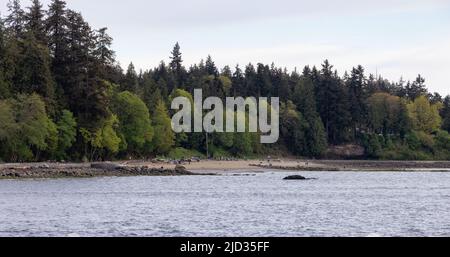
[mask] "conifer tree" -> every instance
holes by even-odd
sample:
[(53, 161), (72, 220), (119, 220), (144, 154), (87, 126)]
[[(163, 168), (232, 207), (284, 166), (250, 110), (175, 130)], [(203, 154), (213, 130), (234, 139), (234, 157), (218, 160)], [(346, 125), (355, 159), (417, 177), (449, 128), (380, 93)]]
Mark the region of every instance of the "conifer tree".
[(450, 132), (450, 96), (447, 96), (444, 101), (443, 103), (443, 107), (441, 113), (442, 118), (443, 116), (443, 129), (449, 132)]
[(51, 66), (54, 79), (55, 79), (56, 85), (55, 89), (56, 97), (59, 106), (63, 106), (68, 107), (68, 101), (67, 96), (70, 92), (65, 92), (70, 86), (68, 83), (68, 79), (71, 75), (68, 69), (68, 57), (69, 53), (68, 40), (68, 33), (67, 29), (68, 23), (66, 15), (66, 3), (61, 0), (52, 0), (47, 11), (47, 17), (45, 21), (45, 28), (47, 35), (48, 44), (52, 58), (52, 62)]
[(51, 72), (51, 64), (50, 55), (47, 46), (39, 43), (32, 32), (28, 32), (25, 40), (23, 43), (23, 47), (20, 60), (18, 64), (16, 87), (18, 87), (18, 92), (27, 94), (36, 93), (43, 97), (47, 104), (47, 108), (52, 110), (50, 114), (53, 114), (54, 101), (54, 81)]
[(177, 75), (181, 73), (183, 67), (182, 65), (183, 61), (182, 58), (182, 54), (180, 50), (181, 49), (179, 43), (177, 42), (173, 49), (173, 50), (171, 53), (171, 58), (170, 56), (171, 61), (169, 67), (170, 65), (171, 70), (175, 72)]
[(23, 35), (24, 29), (25, 15), (24, 11), (21, 7), (21, 5), (20, 0), (10, 0), (7, 5), (9, 14), (7, 16), (5, 20), (5, 23), (7, 27), (16, 38), (21, 38)]
[(47, 39), (44, 20), (44, 16), (45, 16), (44, 12), (42, 8), (42, 5), (39, 0), (33, 0), (31, 5), (28, 9), (28, 11), (25, 15), (25, 25), (27, 30), (32, 33), (38, 42), (47, 45)]
[(347, 81), (347, 85), (349, 93), (350, 111), (351, 118), (351, 122), (353, 126), (353, 135), (356, 139), (357, 128), (361, 128), (364, 123), (364, 119), (366, 116), (366, 108), (365, 103), (366, 97), (365, 95), (366, 85), (364, 73), (364, 68), (359, 64), (357, 68), (353, 68), (350, 76)]
[(419, 74), (415, 81), (413, 83), (409, 83), (406, 88), (406, 92), (409, 99), (413, 101), (417, 98), (423, 95), (427, 95), (429, 93), (428, 92), (425, 85), (425, 79)]
[(122, 87), (121, 90), (123, 91), (127, 91), (140, 95), (139, 81), (137, 71), (136, 73), (135, 67), (133, 63), (130, 63), (127, 69), (127, 71), (125, 75), (124, 80), (122, 83)]
[[(329, 142), (336, 144), (344, 142), (348, 139), (348, 127), (350, 123), (350, 115), (348, 109), (347, 95), (341, 80), (336, 75), (332, 70), (333, 66), (326, 59), (321, 70), (316, 88), (317, 104), (319, 113), (324, 123)], [(315, 72), (313, 68), (313, 74)]]
[(107, 28), (102, 28), (98, 30), (97, 30), (95, 34), (95, 44), (93, 54), (97, 59), (100, 63), (102, 65), (108, 66), (112, 66), (114, 64), (115, 60), (115, 53), (111, 48), (113, 39), (112, 38), (107, 32)]
[(0, 16), (0, 100), (9, 97), (11, 92), (10, 91), (10, 87), (6, 77), (5, 70), (5, 61), (7, 48), (6, 47), (6, 33), (3, 21)]

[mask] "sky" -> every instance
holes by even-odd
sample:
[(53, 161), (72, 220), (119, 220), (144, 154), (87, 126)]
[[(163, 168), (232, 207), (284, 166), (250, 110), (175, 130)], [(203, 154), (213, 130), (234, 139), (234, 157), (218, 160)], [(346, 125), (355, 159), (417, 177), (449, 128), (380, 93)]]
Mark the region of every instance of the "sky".
[[(186, 67), (196, 63), (210, 55), (219, 67), (226, 65), (233, 67), (237, 64), (244, 66), (250, 62), (269, 64), (274, 63), (280, 67), (285, 67), (292, 71), (296, 68), (300, 70), (306, 65), (319, 65), (327, 58), (341, 74), (359, 64), (363, 65), (368, 73), (379, 74), (390, 80), (397, 81), (402, 77), (406, 80), (414, 80), (419, 73), (426, 78), (426, 85), (432, 92), (436, 91), (444, 95), (450, 94), (450, 0), (306, 0), (163, 0), (68, 0), (68, 7), (82, 13), (86, 20), (95, 28), (108, 27), (110, 35), (114, 38), (114, 48), (118, 60), (124, 68), (131, 62), (139, 69), (145, 70), (156, 66), (163, 60), (168, 63), (171, 49), (176, 42), (180, 43)], [(7, 0), (0, 0), (0, 12), (5, 13)], [(50, 0), (41, 0), (46, 6)], [(24, 7), (30, 2), (22, 0)]]

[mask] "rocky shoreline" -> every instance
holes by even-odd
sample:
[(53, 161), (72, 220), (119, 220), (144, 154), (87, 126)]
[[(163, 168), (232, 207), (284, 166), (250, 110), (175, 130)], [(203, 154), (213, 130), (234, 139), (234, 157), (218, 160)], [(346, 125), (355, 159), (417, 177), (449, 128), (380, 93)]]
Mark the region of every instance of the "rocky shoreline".
[(305, 161), (297, 163), (294, 161), (277, 163), (271, 162), (256, 164), (250, 164), (250, 166), (266, 169), (290, 171), (338, 171), (342, 172), (349, 171), (372, 172), (381, 172), (385, 171), (392, 172), (413, 172), (417, 171), (450, 172), (450, 161), (381, 161), (359, 160), (312, 160), (310, 161)]
[(16, 165), (4, 167), (0, 167), (0, 179), (28, 179), (51, 178), (78, 178), (101, 177), (105, 177), (112, 176), (116, 177), (133, 176), (186, 176), (199, 175), (189, 171), (183, 166), (177, 166), (173, 169), (155, 168), (144, 166), (131, 166), (119, 165), (111, 163), (94, 163), (89, 165), (70, 165), (50, 164), (28, 165)]
[(380, 171), (395, 172), (450, 172), (450, 161), (383, 161), (353, 160), (315, 160), (285, 159), (283, 160), (246, 160), (224, 161), (202, 160), (197, 162), (185, 163), (161, 161), (144, 161), (134, 160), (119, 162), (77, 163), (20, 163), (0, 164), (0, 179), (54, 178), (81, 178), (114, 176), (118, 177), (122, 176), (181, 176), (204, 175), (219, 175), (244, 171), (249, 172), (261, 172), (261, 170), (270, 170), (308, 172), (314, 171), (319, 172), (337, 171), (342, 172), (352, 171), (363, 172), (376, 172)]

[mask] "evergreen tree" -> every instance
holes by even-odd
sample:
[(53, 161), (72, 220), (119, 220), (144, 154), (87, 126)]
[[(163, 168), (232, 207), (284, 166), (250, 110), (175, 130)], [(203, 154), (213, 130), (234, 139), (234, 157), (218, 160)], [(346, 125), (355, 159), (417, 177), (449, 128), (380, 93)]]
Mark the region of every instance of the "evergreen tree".
[(305, 150), (302, 154), (309, 156), (314, 156), (314, 157), (323, 155), (326, 149), (327, 145), (327, 139), (324, 127), (321, 119), (317, 112), (316, 105), (317, 107), (316, 99), (314, 93), (314, 86), (311, 79), (308, 77), (302, 77), (294, 89), (293, 98), (294, 104), (296, 105), (299, 112), (302, 113), (307, 123), (305, 130), (305, 141), (306, 145)]
[(429, 93), (428, 92), (425, 85), (425, 79), (419, 74), (415, 81), (413, 83), (409, 83), (406, 88), (406, 92), (408, 97), (410, 100), (414, 100), (419, 97), (423, 95), (427, 95)]
[(18, 69), (16, 75), (18, 77), (16, 81), (16, 87), (18, 88), (18, 92), (30, 94), (31, 93), (36, 93), (43, 97), (48, 107), (54, 107), (54, 81), (51, 72), (51, 63), (49, 52), (47, 46), (40, 44), (35, 38), (33, 33), (27, 33), (27, 37), (23, 44), (23, 48), (20, 60), (18, 63)]
[(257, 91), (254, 91), (255, 97), (265, 96), (269, 97), (272, 96), (270, 90), (272, 87), (269, 71), (269, 67), (260, 63), (257, 65), (256, 84)]
[(208, 55), (208, 56), (205, 63), (205, 70), (208, 75), (218, 76), (219, 73), (217, 68), (215, 64), (210, 55)]
[(68, 33), (67, 29), (68, 23), (66, 15), (66, 3), (61, 0), (52, 0), (52, 1), (47, 12), (47, 18), (45, 21), (45, 29), (47, 33), (48, 44), (52, 58), (52, 71), (56, 84), (55, 90), (59, 106), (67, 106), (67, 96), (71, 92), (64, 92), (70, 88), (68, 82), (68, 78), (72, 75), (68, 69), (68, 58), (69, 52), (68, 43)]
[(232, 78), (233, 75), (231, 70), (230, 66), (226, 65), (227, 66), (224, 66), (220, 74), (220, 75), (230, 78)]
[(133, 63), (130, 63), (127, 69), (121, 89), (123, 91), (128, 91), (138, 95), (140, 95), (140, 89), (139, 84), (138, 75), (136, 72), (135, 67)]
[(366, 98), (365, 95), (366, 81), (365, 83), (364, 69), (360, 64), (357, 68), (353, 68), (350, 77), (347, 81), (347, 85), (349, 93), (350, 111), (351, 118), (351, 122), (353, 125), (353, 134), (355, 138), (358, 130), (364, 124), (364, 120), (366, 116), (366, 109), (365, 102)]
[(308, 128), (308, 124), (301, 114), (296, 110), (296, 106), (290, 101), (281, 107), (280, 117), (281, 123), (281, 127), (280, 132), (282, 137), (286, 141), (284, 142), (291, 153), (300, 156), (304, 154), (307, 150), (307, 145), (305, 132)]
[(243, 96), (247, 95), (247, 93), (245, 87), (245, 78), (243, 73), (239, 66), (240, 65), (237, 65), (233, 74), (232, 79), (232, 87), (231, 91), (232, 91), (234, 97)]
[(42, 9), (42, 5), (39, 0), (33, 0), (32, 3), (31, 7), (28, 8), (28, 12), (25, 15), (25, 22), (27, 30), (32, 33), (38, 42), (47, 45), (47, 39), (44, 21), (44, 17), (45, 15), (43, 10)]
[(16, 38), (21, 38), (23, 35), (24, 29), (25, 15), (24, 11), (21, 7), (21, 5), (20, 0), (10, 0), (7, 5), (8, 11), (9, 13), (5, 20), (6, 25), (7, 27)]
[(246, 94), (241, 96), (244, 97), (251, 96), (256, 97), (256, 95), (259, 89), (258, 90), (256, 79), (257, 74), (255, 69), (253, 65), (250, 63), (246, 66), (245, 71), (245, 92)]
[[(342, 143), (348, 140), (348, 128), (350, 124), (350, 115), (348, 109), (348, 97), (341, 81), (332, 70), (333, 66), (329, 64), (327, 59), (322, 66), (322, 70), (321, 70), (316, 88), (317, 104), (319, 113), (324, 123), (329, 142), (336, 144)], [(313, 68), (313, 74), (315, 72)]]
[(115, 53), (111, 48), (113, 39), (107, 33), (107, 28), (102, 28), (98, 30), (97, 30), (95, 34), (95, 43), (93, 55), (99, 61), (101, 65), (108, 66), (112, 66), (115, 62)]
[(186, 71), (183, 65), (182, 54), (180, 50), (181, 49), (179, 43), (177, 42), (172, 52), (171, 53), (171, 58), (170, 56), (171, 61), (169, 65), (170, 69), (172, 72), (174, 76), (175, 84), (173, 90), (177, 88), (185, 88)]
[(4, 99), (9, 97), (11, 93), (10, 90), (10, 86), (7, 79), (5, 72), (6, 72), (5, 68), (6, 63), (5, 62), (7, 50), (6, 41), (6, 33), (3, 21), (0, 16), (0, 100)]
[(156, 68), (154, 72), (153, 77), (157, 84), (163, 98), (163, 99), (167, 99), (169, 95), (173, 90), (175, 87), (175, 82), (173, 76), (172, 76), (164, 62), (162, 61), (158, 67)]
[(153, 112), (156, 108), (157, 103), (162, 100), (161, 92), (155, 81), (153, 79), (151, 75), (152, 74), (144, 74), (143, 78), (143, 100), (152, 114)]
[(442, 128), (447, 131), (450, 132), (450, 96), (447, 96), (444, 101), (442, 111), (441, 110), (441, 115), (443, 118), (443, 126)]

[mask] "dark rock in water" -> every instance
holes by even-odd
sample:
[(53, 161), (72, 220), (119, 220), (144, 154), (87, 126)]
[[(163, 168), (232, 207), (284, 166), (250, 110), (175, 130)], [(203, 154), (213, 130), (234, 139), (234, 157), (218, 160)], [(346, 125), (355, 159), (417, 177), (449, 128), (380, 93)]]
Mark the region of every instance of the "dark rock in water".
[(285, 177), (284, 180), (306, 180), (306, 178), (302, 176), (298, 175), (293, 175), (291, 176)]
[(285, 178), (283, 179), (285, 180), (316, 180), (313, 178), (307, 178), (300, 175), (291, 175), (293, 176), (289, 176)]
[(120, 169), (122, 166), (117, 164), (105, 162), (103, 163), (93, 163), (91, 164), (91, 168), (95, 169), (99, 169), (103, 170), (112, 171)]

